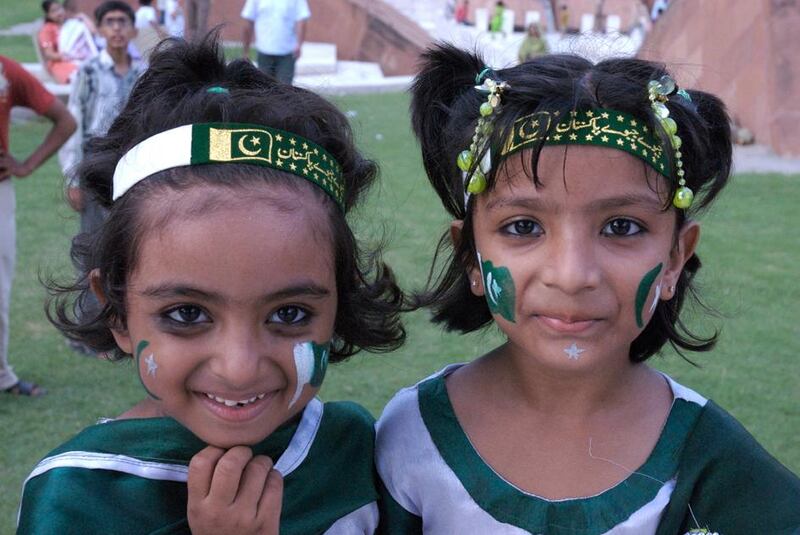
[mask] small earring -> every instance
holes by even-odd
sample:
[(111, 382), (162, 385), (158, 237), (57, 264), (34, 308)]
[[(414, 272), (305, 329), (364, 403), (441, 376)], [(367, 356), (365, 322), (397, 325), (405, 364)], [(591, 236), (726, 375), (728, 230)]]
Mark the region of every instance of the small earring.
[(477, 286), (477, 282), (476, 280), (472, 280), (471, 283), (471, 285), (473, 288)]

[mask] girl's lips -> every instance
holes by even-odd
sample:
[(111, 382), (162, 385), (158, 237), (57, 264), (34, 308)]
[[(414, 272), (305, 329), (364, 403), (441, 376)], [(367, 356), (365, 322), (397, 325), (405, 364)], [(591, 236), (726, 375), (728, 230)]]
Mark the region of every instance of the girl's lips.
[(231, 422), (243, 422), (254, 418), (261, 414), (270, 404), (270, 403), (278, 394), (278, 389), (265, 393), (240, 399), (227, 399), (210, 393), (202, 392), (195, 392), (195, 394), (208, 410), (221, 419)]
[(549, 329), (558, 333), (567, 334), (581, 334), (593, 327), (600, 320), (592, 319), (588, 319), (570, 320), (552, 316), (540, 315), (536, 315), (535, 318), (542, 323)]

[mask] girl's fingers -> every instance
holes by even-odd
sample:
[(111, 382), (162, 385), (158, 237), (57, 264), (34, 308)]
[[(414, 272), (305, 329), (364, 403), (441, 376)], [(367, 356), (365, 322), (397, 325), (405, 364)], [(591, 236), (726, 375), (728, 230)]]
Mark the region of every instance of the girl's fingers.
[(265, 527), (265, 533), (270, 535), (279, 533), (281, 509), (282, 508), (283, 480), (282, 476), (277, 470), (273, 469), (269, 471), (263, 493), (258, 505), (258, 515), (262, 520)]
[(189, 464), (188, 475), (188, 497), (190, 502), (203, 499), (209, 494), (212, 480), (215, 468), (219, 460), (226, 451), (216, 447), (208, 446), (192, 457)]
[(252, 518), (256, 517), (260, 499), (262, 497), (270, 471), (272, 470), (273, 464), (270, 458), (262, 455), (254, 456), (247, 464), (242, 476), (236, 500), (238, 505), (247, 511), (252, 511)]
[(247, 464), (252, 459), (252, 452), (249, 447), (243, 446), (235, 446), (227, 451), (219, 460), (216, 464), (210, 488), (209, 496), (222, 503), (227, 504), (233, 503), (236, 498), (243, 472)]

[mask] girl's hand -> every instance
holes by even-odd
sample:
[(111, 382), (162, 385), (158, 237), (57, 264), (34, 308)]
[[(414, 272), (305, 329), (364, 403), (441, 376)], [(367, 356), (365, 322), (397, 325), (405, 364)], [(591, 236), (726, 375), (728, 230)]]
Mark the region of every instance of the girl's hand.
[(278, 535), (282, 502), (283, 482), (281, 475), (273, 468), (272, 460), (265, 456), (253, 456), (249, 447), (237, 446), (227, 451), (210, 445), (194, 456), (189, 465), (187, 515), (192, 534), (241, 534)]

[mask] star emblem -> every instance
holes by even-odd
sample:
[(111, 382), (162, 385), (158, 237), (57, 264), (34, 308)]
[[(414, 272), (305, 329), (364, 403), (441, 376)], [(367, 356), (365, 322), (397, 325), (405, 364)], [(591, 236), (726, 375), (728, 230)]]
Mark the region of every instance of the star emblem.
[(283, 160), (278, 160), (277, 159), (276, 164), (279, 167), (283, 167), (283, 164), (284, 166)]
[(293, 171), (295, 171), (297, 168), (296, 164), (292, 163), (290, 165), (290, 169)]
[(302, 146), (304, 150), (308, 150), (309, 147), (307, 143), (303, 143)]
[(646, 149), (643, 149), (642, 152), (642, 156), (648, 157), (648, 153)]
[(580, 354), (586, 350), (578, 348), (576, 344), (573, 342), (571, 346), (563, 350), (567, 355), (570, 360), (577, 360), (580, 358)]
[(151, 354), (145, 358), (145, 362), (147, 366), (147, 374), (155, 377), (158, 366), (154, 359), (154, 354)]
[(553, 138), (555, 141), (559, 141), (561, 138), (562, 137), (561, 134), (557, 134), (553, 136)]
[(319, 154), (319, 152), (317, 148), (316, 147), (313, 151), (314, 154), (317, 155)]
[(303, 170), (303, 174), (307, 176), (309, 172), (309, 168), (307, 167), (306, 166)]
[(622, 139), (617, 139), (616, 141), (617, 145), (622, 146), (624, 143)]
[(589, 117), (594, 117), (594, 115), (593, 111), (587, 111), (586, 115)]
[(257, 136), (252, 136), (251, 139), (251, 143), (253, 146), (257, 146), (260, 145), (260, 138), (256, 137)]
[(276, 136), (276, 141), (281, 142), (283, 141), (283, 136), (279, 134), (277, 135)]
[(590, 134), (586, 134), (585, 136), (585, 140), (589, 141), (593, 140), (593, 136)]
[(601, 115), (602, 118), (607, 119), (609, 118), (609, 114), (607, 112), (603, 112)]
[(624, 121), (624, 117), (621, 115), (619, 115), (616, 117), (617, 121), (622, 122)]
[(572, 141), (578, 140), (577, 139), (577, 135), (573, 133), (569, 135), (569, 139)]
[(290, 138), (290, 144), (293, 146), (297, 145), (296, 144), (296, 140), (294, 138)]
[(631, 125), (635, 127), (636, 127), (638, 123), (637, 122), (636, 120), (632, 119), (631, 121)]
[(602, 141), (604, 142), (608, 142), (609, 140), (608, 136), (604, 135), (601, 138)]
[(636, 144), (633, 142), (631, 142), (630, 146), (632, 150), (635, 150), (636, 148)]

